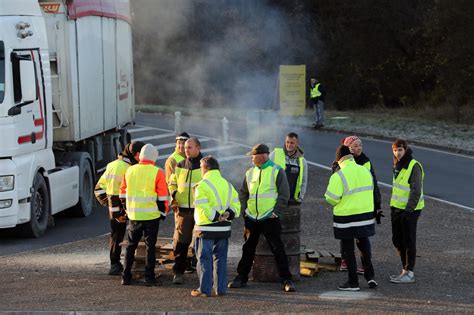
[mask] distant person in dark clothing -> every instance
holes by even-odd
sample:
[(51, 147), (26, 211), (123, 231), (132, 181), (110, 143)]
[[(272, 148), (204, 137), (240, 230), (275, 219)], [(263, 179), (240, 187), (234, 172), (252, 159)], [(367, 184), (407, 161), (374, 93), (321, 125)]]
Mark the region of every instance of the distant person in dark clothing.
[(310, 83), (311, 83), (310, 90), (310, 97), (311, 103), (315, 112), (314, 122), (312, 126), (317, 129), (324, 127), (324, 112), (325, 94), (325, 90), (322, 86), (320, 82), (315, 78), (311, 78)]

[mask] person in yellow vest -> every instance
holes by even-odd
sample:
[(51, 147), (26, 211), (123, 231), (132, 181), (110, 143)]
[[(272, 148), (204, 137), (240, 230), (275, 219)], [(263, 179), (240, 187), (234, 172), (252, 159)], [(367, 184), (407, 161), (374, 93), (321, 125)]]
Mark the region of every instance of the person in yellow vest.
[(182, 284), (184, 281), (183, 275), (186, 269), (187, 253), (192, 240), (192, 232), (195, 224), (194, 217), (194, 198), (193, 189), (198, 182), (202, 179), (200, 168), (200, 162), (202, 155), (200, 151), (201, 145), (197, 138), (193, 137), (186, 141), (185, 148), (186, 159), (178, 163), (173, 174), (170, 177), (168, 188), (172, 198), (172, 208), (175, 213), (175, 230), (173, 238), (174, 252), (175, 262), (173, 268), (174, 275), (173, 280), (173, 284)]
[(390, 281), (394, 283), (411, 283), (415, 282), (414, 269), (416, 257), (416, 233), (418, 220), (424, 205), (423, 183), (424, 173), (421, 163), (413, 158), (411, 149), (406, 141), (402, 139), (396, 139), (392, 145), (393, 156), (394, 156), (392, 193), (390, 202), (391, 212), (392, 234), (392, 240), (399, 253), (402, 264), (402, 270), (400, 274), (391, 276)]
[(123, 208), (119, 197), (121, 181), (125, 173), (129, 166), (134, 165), (138, 163), (140, 149), (144, 146), (144, 142), (136, 141), (126, 145), (124, 149), (118, 156), (116, 160), (108, 164), (105, 171), (97, 183), (95, 189), (95, 197), (102, 206), (108, 207), (109, 211), (110, 235), (109, 246), (110, 266), (109, 275), (121, 275), (123, 270), (123, 266), (120, 261), (121, 252), (121, 248), (120, 244), (123, 240), (126, 230), (126, 214)]
[[(211, 156), (206, 156), (200, 160), (200, 167), (202, 175), (202, 180), (196, 185), (194, 206), (195, 204), (194, 216), (195, 224), (193, 233), (196, 238), (195, 249), (198, 260), (197, 267), (200, 285), (198, 289), (192, 290), (191, 295), (195, 297), (207, 297), (211, 296), (213, 284), (213, 275), (215, 275), (214, 283), (216, 283), (216, 293), (218, 296), (226, 294), (227, 284), (227, 263), (228, 241), (231, 234), (231, 221), (240, 215), (240, 205), (237, 192), (230, 182), (223, 178), (220, 172), (218, 161)], [(215, 261), (215, 270), (212, 269)]]
[(166, 182), (169, 183), (170, 176), (174, 173), (177, 164), (182, 161), (186, 158), (185, 151), (185, 143), (190, 137), (188, 133), (184, 132), (183, 132), (178, 135), (177, 135), (175, 139), (176, 145), (175, 150), (168, 158), (165, 163), (165, 168)]
[(156, 251), (155, 247), (159, 228), (159, 221), (165, 219), (168, 211), (168, 192), (164, 172), (155, 165), (158, 154), (157, 150), (152, 144), (147, 144), (140, 150), (139, 160), (139, 164), (132, 166), (128, 168), (122, 180), (120, 191), (120, 197), (130, 221), (128, 227), (127, 239), (128, 243), (126, 249), (124, 270), (122, 276), (122, 285), (130, 285), (132, 282), (132, 275), (131, 270), (135, 255), (135, 251), (143, 235), (145, 241), (146, 249), (145, 284), (151, 286), (156, 285), (155, 270)]
[(292, 206), (296, 205), (300, 205), (304, 198), (307, 186), (308, 170), (307, 162), (304, 157), (304, 153), (299, 144), (298, 134), (291, 132), (287, 134), (283, 148), (276, 148), (270, 153), (269, 158), (277, 165), (281, 167), (285, 171), (289, 185), (290, 191), (290, 198), (288, 204)]
[(373, 211), (374, 207), (373, 196), (373, 179), (369, 171), (363, 166), (357, 165), (348, 147), (340, 144), (336, 152), (336, 159), (341, 169), (331, 175), (325, 194), (326, 201), (333, 206), (333, 227), (335, 238), (341, 240), (342, 244), (342, 251), (348, 266), (348, 281), (343, 284), (339, 285), (338, 289), (345, 291), (356, 291), (360, 290), (357, 274), (357, 268), (354, 250), (354, 240), (357, 240), (361, 254), (361, 258), (365, 272), (364, 275), (370, 289), (379, 286), (374, 279), (374, 269), (371, 260), (371, 253), (369, 237), (375, 235), (375, 221)]
[[(354, 136), (349, 136), (342, 139), (341, 143), (348, 147), (350, 151), (354, 158), (355, 162), (359, 165), (363, 166), (368, 169), (371, 173), (374, 183), (374, 215), (378, 224), (382, 223), (381, 222), (381, 217), (384, 217), (383, 213), (381, 209), (381, 194), (378, 185), (377, 179), (374, 168), (370, 160), (367, 156), (363, 151), (362, 140), (358, 136), (352, 135)], [(342, 257), (340, 268), (341, 271), (347, 271), (347, 263), (343, 256)], [(358, 274), (364, 274), (364, 270), (362, 267), (357, 269)], [(356, 245), (359, 246), (359, 243), (356, 242)]]
[(281, 231), (282, 229), (279, 217), (280, 210), (287, 206), (290, 195), (289, 187), (285, 172), (280, 166), (274, 164), (269, 158), (269, 149), (267, 145), (263, 144), (256, 144), (248, 154), (251, 156), (254, 166), (247, 171), (239, 195), (241, 209), (245, 209), (245, 232), (244, 236), (245, 242), (242, 248), (242, 256), (237, 268), (238, 274), (228, 286), (230, 288), (239, 288), (247, 286), (248, 279), (248, 275), (252, 267), (260, 235), (263, 234), (267, 240), (271, 250), (275, 258), (283, 290), (286, 292), (294, 292), (295, 288), (289, 268), (288, 260), (285, 251), (281, 238)]
[(315, 120), (312, 126), (316, 129), (322, 128), (324, 125), (324, 112), (325, 94), (325, 90), (322, 86), (320, 82), (315, 78), (310, 78), (310, 100), (314, 110), (315, 115), (314, 118)]

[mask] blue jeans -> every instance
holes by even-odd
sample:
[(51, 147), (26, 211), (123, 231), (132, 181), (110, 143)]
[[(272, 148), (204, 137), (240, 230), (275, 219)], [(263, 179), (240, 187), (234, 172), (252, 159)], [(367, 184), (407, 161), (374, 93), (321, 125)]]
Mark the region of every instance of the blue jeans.
[(198, 260), (197, 269), (200, 284), (199, 289), (204, 294), (210, 295), (213, 287), (213, 276), (217, 289), (216, 291), (218, 295), (223, 295), (226, 293), (227, 285), (227, 264), (228, 242), (228, 238), (215, 239), (196, 237), (195, 246), (196, 255)]
[(320, 100), (318, 100), (316, 104), (313, 104), (314, 112), (315, 117), (314, 118), (316, 125), (320, 126), (324, 125), (324, 102)]

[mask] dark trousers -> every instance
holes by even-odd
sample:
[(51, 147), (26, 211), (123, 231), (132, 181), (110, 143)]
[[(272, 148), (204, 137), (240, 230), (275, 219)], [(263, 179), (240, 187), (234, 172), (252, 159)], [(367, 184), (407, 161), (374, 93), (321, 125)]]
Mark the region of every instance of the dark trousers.
[[(357, 266), (354, 250), (354, 238), (349, 239), (341, 239), (342, 253), (346, 260), (348, 268), (349, 283), (352, 285), (358, 285)], [(356, 239), (357, 246), (360, 251), (361, 255), (361, 259), (364, 270), (364, 276), (367, 281), (374, 279), (374, 269), (371, 260), (371, 247), (370, 243), (369, 238), (360, 238)]]
[(127, 237), (128, 241), (128, 245), (126, 249), (125, 261), (125, 265), (123, 273), (123, 278), (131, 278), (131, 269), (134, 261), (135, 251), (142, 236), (144, 237), (146, 248), (145, 280), (155, 280), (155, 275), (154, 268), (155, 270), (156, 251), (155, 247), (157, 239), (157, 235), (159, 228), (159, 219), (153, 219), (155, 220), (141, 221), (136, 221), (130, 220), (129, 224)]
[(120, 243), (123, 241), (126, 230), (126, 222), (122, 223), (118, 222), (114, 217), (110, 221), (110, 227), (111, 231), (109, 243), (110, 251), (110, 261), (111, 265), (120, 265), (121, 248)]
[(392, 209), (391, 213), (392, 233), (392, 241), (399, 253), (402, 263), (403, 269), (413, 271), (414, 269), (416, 258), (416, 238), (417, 222), (421, 212), (416, 210), (412, 213), (404, 213), (404, 211), (397, 209)]
[(192, 235), (195, 223), (194, 218), (194, 209), (190, 208), (179, 208), (175, 215), (175, 230), (173, 239), (174, 243), (173, 251), (174, 251), (175, 262), (173, 266), (173, 270), (175, 274), (182, 274), (185, 272), (187, 259), (188, 249), (192, 241)]
[(288, 260), (285, 251), (284, 246), (281, 240), (281, 226), (279, 218), (273, 218), (260, 221), (253, 221), (245, 216), (245, 231), (244, 238), (245, 242), (242, 248), (243, 252), (242, 257), (238, 265), (237, 271), (240, 278), (244, 281), (248, 281), (248, 275), (252, 267), (260, 234), (263, 234), (267, 240), (270, 248), (276, 260), (278, 271), (281, 281), (287, 280), (291, 280), (292, 276), (289, 270)]

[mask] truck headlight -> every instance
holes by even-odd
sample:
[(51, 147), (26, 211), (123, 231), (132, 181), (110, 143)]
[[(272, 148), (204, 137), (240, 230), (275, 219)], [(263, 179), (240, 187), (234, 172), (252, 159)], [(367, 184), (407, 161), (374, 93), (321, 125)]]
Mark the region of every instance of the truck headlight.
[(14, 188), (14, 177), (13, 175), (10, 175), (6, 176), (0, 176), (0, 192), (5, 191), (13, 190)]
[(0, 200), (0, 209), (7, 208), (11, 206), (12, 204), (12, 199), (7, 199), (5, 200)]

